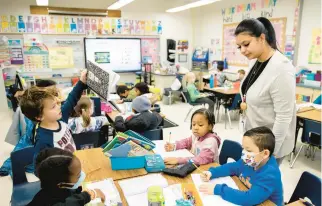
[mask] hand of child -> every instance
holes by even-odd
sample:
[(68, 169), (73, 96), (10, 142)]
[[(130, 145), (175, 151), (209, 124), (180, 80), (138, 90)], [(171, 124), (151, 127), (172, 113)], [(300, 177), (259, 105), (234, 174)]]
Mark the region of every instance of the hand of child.
[(80, 81), (82, 81), (85, 85), (87, 82), (87, 70), (82, 70), (84, 71), (81, 71)]
[(103, 192), (99, 189), (94, 189), (96, 193), (97, 197), (96, 195), (96, 198), (100, 198), (102, 203), (106, 202), (105, 201), (105, 196)]
[(164, 159), (164, 163), (168, 165), (174, 165), (178, 164), (178, 159), (174, 157), (169, 157)]
[(214, 192), (215, 184), (202, 184), (201, 186), (200, 184), (199, 190), (200, 192), (208, 195), (214, 195)]
[(201, 176), (202, 181), (207, 182), (210, 180), (212, 174), (210, 174), (212, 173), (208, 171), (204, 171), (204, 172), (200, 174), (200, 178)]
[(166, 152), (169, 152), (174, 150), (175, 146), (175, 144), (172, 144), (168, 142), (165, 144), (165, 148)]
[(117, 105), (118, 104), (121, 104), (125, 101), (123, 100), (116, 100)]

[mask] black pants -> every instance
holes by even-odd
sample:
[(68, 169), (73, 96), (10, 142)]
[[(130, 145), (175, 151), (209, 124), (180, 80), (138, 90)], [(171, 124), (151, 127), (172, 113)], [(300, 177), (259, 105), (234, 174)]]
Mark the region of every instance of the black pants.
[(206, 97), (201, 97), (203, 98), (199, 98), (194, 102), (199, 103), (203, 103), (208, 104), (209, 108), (208, 109), (213, 115), (214, 113), (214, 102), (210, 99)]

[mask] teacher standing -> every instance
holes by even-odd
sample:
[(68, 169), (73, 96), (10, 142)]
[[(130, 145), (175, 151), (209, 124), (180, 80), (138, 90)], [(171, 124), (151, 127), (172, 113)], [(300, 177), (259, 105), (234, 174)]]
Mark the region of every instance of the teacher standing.
[(241, 93), (242, 99), (241, 108), (244, 109), (242, 121), (246, 131), (253, 128), (261, 126), (265, 126), (271, 129), (275, 136), (275, 149), (274, 153), (279, 165), (285, 156), (291, 153), (295, 142), (296, 113), (295, 96), (295, 69), (290, 61), (278, 50), (277, 45), (275, 31), (270, 21), (265, 18), (261, 17), (257, 19), (247, 19), (242, 21), (237, 27), (235, 31), (236, 43), (240, 49), (241, 53), (250, 60), (250, 71), (244, 80), (241, 84)]

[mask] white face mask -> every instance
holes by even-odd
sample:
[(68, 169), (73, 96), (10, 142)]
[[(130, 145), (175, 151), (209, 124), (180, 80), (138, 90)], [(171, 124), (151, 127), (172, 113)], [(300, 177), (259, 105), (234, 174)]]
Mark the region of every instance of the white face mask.
[(263, 160), (263, 159), (260, 161), (259, 162), (255, 162), (255, 159), (256, 155), (260, 154), (262, 152), (260, 152), (256, 154), (252, 152), (248, 152), (245, 150), (242, 151), (242, 155), (241, 159), (245, 162), (244, 163), (247, 165), (254, 168), (257, 168)]

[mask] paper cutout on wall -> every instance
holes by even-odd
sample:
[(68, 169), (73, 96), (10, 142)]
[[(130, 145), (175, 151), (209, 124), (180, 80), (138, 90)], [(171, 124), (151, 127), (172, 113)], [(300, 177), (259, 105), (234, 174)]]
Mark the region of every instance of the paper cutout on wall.
[(22, 39), (9, 39), (8, 41), (8, 45), (10, 49), (10, 56), (11, 64), (20, 65), (24, 63), (23, 60)]
[(24, 70), (27, 71), (34, 71), (37, 69), (45, 69), (49, 68), (48, 52), (46, 48), (41, 46), (24, 46)]
[(159, 57), (159, 39), (149, 38), (142, 38), (141, 41), (141, 51), (142, 59), (146, 59), (148, 57), (152, 59), (152, 63), (158, 63), (160, 62)]
[(309, 54), (309, 63), (312, 64), (321, 64), (322, 53), (321, 48), (321, 28), (317, 28), (312, 30), (312, 37), (311, 46)]
[(74, 67), (73, 56), (73, 49), (70, 47), (52, 47), (50, 48), (49, 49), (49, 62), (50, 68), (55, 69), (59, 69), (72, 68)]
[(21, 15), (17, 16), (13, 15), (8, 16), (6, 15), (2, 15), (0, 21), (0, 32), (5, 33), (14, 33), (18, 32), (23, 33), (27, 32), (28, 33), (56, 34), (97, 34), (101, 35), (112, 34), (120, 34), (143, 35), (155, 35), (162, 34), (162, 25), (161, 21), (151, 20), (135, 20), (110, 18), (90, 17), (57, 16), (35, 15), (25, 16)]

